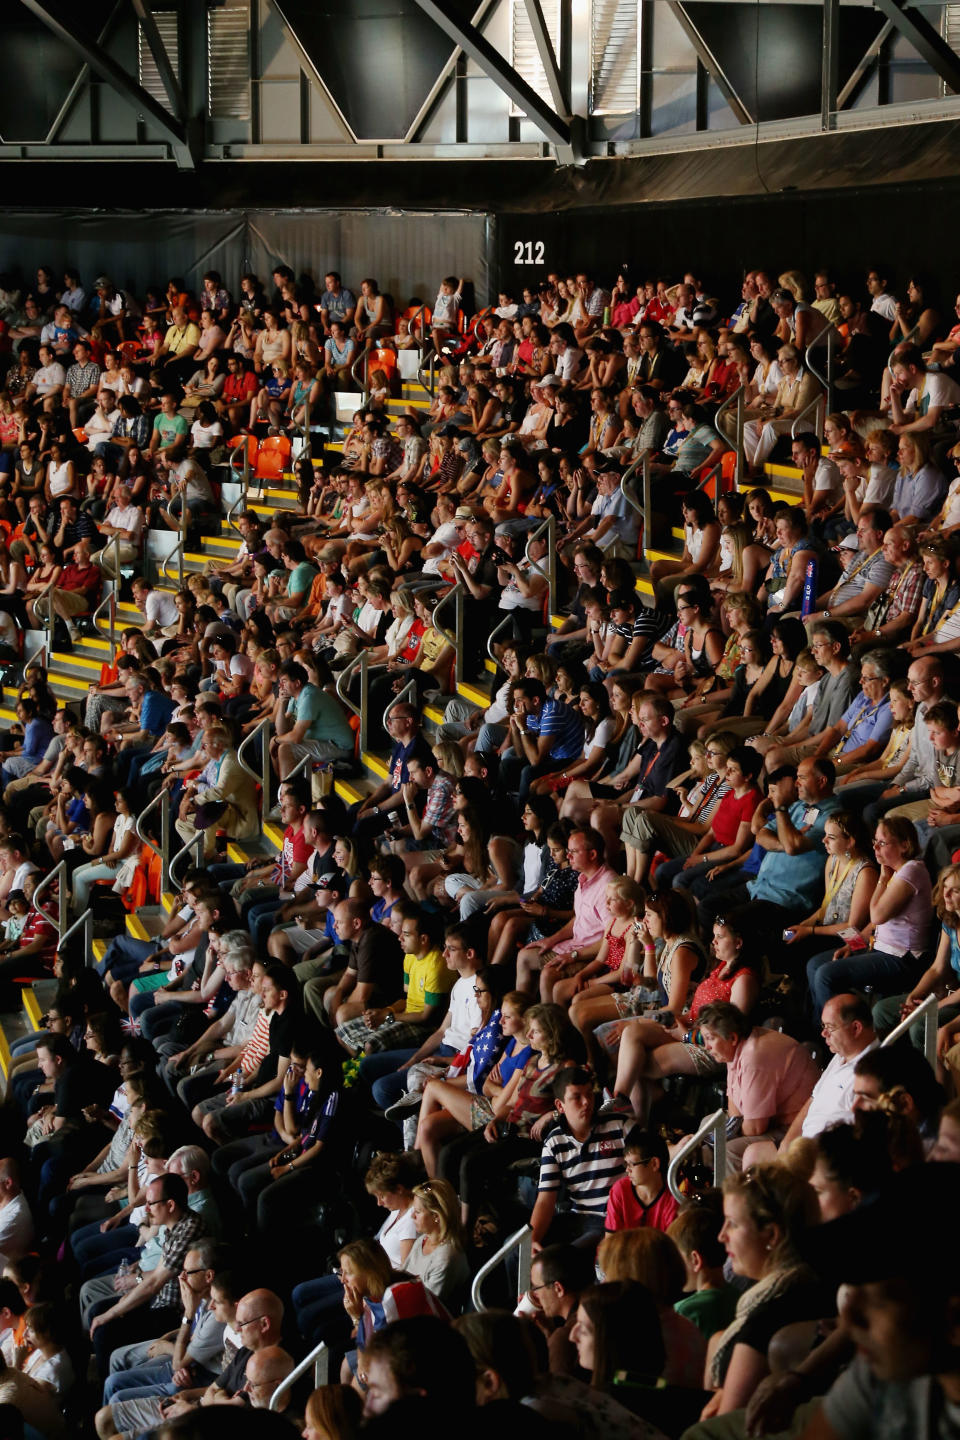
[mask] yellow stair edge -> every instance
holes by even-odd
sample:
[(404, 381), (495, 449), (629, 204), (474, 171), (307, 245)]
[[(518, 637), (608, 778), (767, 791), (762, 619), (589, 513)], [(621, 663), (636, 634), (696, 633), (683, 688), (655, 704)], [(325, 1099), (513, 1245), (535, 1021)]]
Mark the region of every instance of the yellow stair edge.
[(391, 399), (387, 404), (388, 413), (398, 413), (391, 407), (399, 407), (399, 413), (402, 413), (404, 408), (429, 409), (432, 403), (429, 398), (417, 399), (404, 397), (400, 399)]
[(635, 588), (637, 592), (645, 595), (654, 596), (654, 588), (651, 581), (644, 578), (639, 578), (636, 583)]
[(9, 1076), (11, 1064), (11, 1054), (8, 1040), (1, 1026), (0, 1028), (0, 1068), (5, 1079)]
[[(85, 646), (89, 646), (101, 652), (109, 652), (110, 646), (109, 641), (90, 636), (84, 635), (81, 642)], [(97, 661), (97, 665), (102, 665), (102, 661)], [(106, 624), (109, 629), (109, 620)]]
[(675, 553), (652, 548), (646, 551), (646, 558), (649, 560), (676, 560), (680, 557)]
[(137, 914), (132, 913), (128, 913), (126, 917), (126, 925), (127, 933), (137, 939), (144, 941), (148, 941), (152, 938)]
[(269, 822), (262, 825), (262, 831), (263, 837), (276, 847), (278, 850), (282, 849), (284, 840), (284, 833), (283, 829), (274, 823)]
[(484, 662), (484, 669), (489, 673), (495, 675), (498, 673), (498, 668), (495, 662), (488, 657)]
[(567, 617), (560, 615), (551, 614), (550, 619), (550, 624), (553, 629), (561, 629), (566, 622)]
[(99, 675), (102, 663), (101, 661), (72, 653), (53, 651), (50, 657), (51, 663), (61, 663), (75, 666), (93, 671)]
[(108, 942), (102, 939), (95, 939), (92, 941), (91, 952), (94, 960), (98, 963), (104, 959), (108, 946)]
[(671, 533), (674, 538), (683, 541), (686, 539), (684, 527), (671, 527)]
[(160, 901), (161, 905), (168, 914), (172, 913), (177, 903), (177, 896), (169, 892), (163, 892), (160, 897)]
[(326, 443), (325, 448), (328, 449), (342, 452), (344, 448), (344, 441), (330, 441)]
[(207, 536), (203, 537), (203, 545), (216, 544), (238, 550), (243, 542), (238, 538), (225, 535), (219, 536)]
[(11, 722), (16, 722), (18, 717), (15, 711), (5, 707), (1, 707), (0, 710), (0, 720), (7, 720)]
[(433, 723), (438, 725), (444, 722), (444, 712), (437, 707), (428, 705), (423, 710), (424, 717), (428, 719)]
[(364, 766), (373, 773), (383, 779), (388, 779), (389, 771), (387, 764), (378, 757), (368, 752), (361, 754), (361, 761)]
[(802, 481), (802, 472), (795, 466), (777, 462), (766, 462), (764, 465), (764, 474), (773, 475), (796, 480), (798, 482)]
[(362, 800), (362, 794), (346, 781), (339, 780), (334, 782), (334, 791), (348, 804), (355, 804)]
[(22, 992), (22, 1003), (24, 1012), (32, 1030), (36, 1032), (40, 1030), (42, 1013), (40, 1005), (32, 987), (26, 987)]
[[(93, 681), (60, 672), (50, 669), (47, 674), (47, 680), (61, 685), (86, 692)], [(96, 667), (97, 678), (99, 678), (100, 663)]]
[(458, 682), (456, 692), (476, 705), (485, 708), (489, 706), (492, 697), (476, 686), (465, 682)]
[(227, 846), (227, 856), (230, 862), (237, 864), (245, 864), (249, 857), (245, 851), (235, 842), (230, 842)]

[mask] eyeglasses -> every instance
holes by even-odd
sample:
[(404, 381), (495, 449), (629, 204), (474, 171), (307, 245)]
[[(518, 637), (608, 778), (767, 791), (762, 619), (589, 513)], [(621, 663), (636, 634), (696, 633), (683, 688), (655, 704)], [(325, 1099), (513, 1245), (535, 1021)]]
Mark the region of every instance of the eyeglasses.
[(240, 1322), (242, 1321), (237, 1320), (237, 1328), (240, 1330), (267, 1317), (262, 1314)]
[(826, 1036), (830, 1036), (836, 1031), (844, 1028), (848, 1028), (847, 1022), (843, 1023), (833, 1024), (827, 1024), (825, 1023), (821, 1025), (821, 1033)]
[(548, 1288), (552, 1288), (552, 1282), (544, 1282), (538, 1285), (529, 1284), (528, 1288), (528, 1293), (533, 1294), (540, 1290)]
[(206, 1267), (195, 1267), (192, 1269), (183, 1268), (180, 1272), (182, 1276), (188, 1276), (199, 1273), (205, 1273)]
[(474, 986), (473, 988), (473, 992), (475, 996), (480, 996), (491, 993), (489, 990), (480, 987)]

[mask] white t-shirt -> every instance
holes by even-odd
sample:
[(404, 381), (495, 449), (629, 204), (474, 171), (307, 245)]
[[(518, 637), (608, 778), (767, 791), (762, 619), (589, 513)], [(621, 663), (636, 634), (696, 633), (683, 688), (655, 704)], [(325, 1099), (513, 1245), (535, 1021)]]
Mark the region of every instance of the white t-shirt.
[(868, 475), (858, 488), (857, 498), (864, 504), (873, 504), (886, 507), (891, 503), (897, 476), (896, 467), (875, 463), (870, 465)]
[(481, 1023), (481, 1012), (474, 992), (475, 978), (473, 974), (459, 977), (452, 988), (449, 999), (448, 1024), (442, 1039), (442, 1044), (451, 1047), (457, 1053), (464, 1051), (470, 1042), (473, 1033)]
[(375, 1237), (386, 1253), (394, 1269), (399, 1270), (404, 1268), (401, 1248), (405, 1242), (416, 1240), (417, 1233), (413, 1218), (413, 1206), (409, 1205), (405, 1210), (391, 1212)]
[(903, 408), (908, 412), (915, 411), (921, 398), (927, 398), (927, 408), (948, 407), (960, 404), (960, 386), (948, 376), (937, 372), (927, 373), (921, 386), (909, 392)]
[(7, 1261), (17, 1261), (33, 1248), (35, 1234), (33, 1220), (26, 1197), (21, 1193), (9, 1201), (0, 1211), (0, 1252)]
[(47, 1359), (38, 1349), (30, 1355), (23, 1368), (23, 1373), (35, 1380), (46, 1382), (52, 1386), (57, 1397), (61, 1397), (74, 1385), (74, 1371), (67, 1351), (60, 1351)]
[(105, 517), (105, 523), (117, 529), (129, 531), (132, 538), (129, 543), (135, 543), (141, 531), (143, 523), (143, 512), (135, 505), (131, 504), (125, 507), (114, 506)]
[(427, 559), (422, 566), (422, 574), (436, 574), (441, 561), (455, 549), (459, 541), (459, 533), (455, 522), (448, 522), (439, 526), (428, 542), (428, 546), (437, 545), (443, 545), (446, 554), (432, 557)]
[(814, 477), (814, 492), (828, 491), (839, 495), (843, 489), (843, 481), (838, 467), (835, 462), (827, 458), (821, 458), (817, 465)]
[(168, 592), (156, 590), (151, 590), (147, 596), (145, 612), (147, 621), (161, 627), (176, 624), (179, 618), (174, 596)]
[(52, 364), (42, 367), (35, 372), (33, 382), (39, 395), (46, 395), (61, 389), (65, 383), (66, 373), (63, 365), (58, 362), (53, 362)]
[[(865, 1050), (849, 1061), (835, 1054), (814, 1087), (809, 1108), (802, 1124), (802, 1136), (811, 1138), (820, 1134), (831, 1125), (838, 1123), (852, 1123), (854, 1117), (853, 1106), (853, 1089), (855, 1067)], [(875, 1040), (866, 1050), (877, 1048)]]
[(191, 435), (193, 443), (195, 449), (201, 449), (212, 448), (216, 440), (222, 438), (223, 432), (222, 425), (218, 422), (208, 425), (204, 425), (198, 420), (191, 425)]
[(561, 381), (566, 383), (575, 379), (581, 370), (583, 362), (583, 352), (575, 347), (567, 346), (563, 354), (557, 357), (554, 372)]

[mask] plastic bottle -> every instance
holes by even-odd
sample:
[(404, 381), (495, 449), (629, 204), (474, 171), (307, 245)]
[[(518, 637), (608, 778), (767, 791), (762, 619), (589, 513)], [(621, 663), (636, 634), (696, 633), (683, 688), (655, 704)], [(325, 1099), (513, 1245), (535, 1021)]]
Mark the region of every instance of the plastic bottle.
[(243, 1088), (243, 1080), (241, 1072), (238, 1069), (233, 1075), (230, 1086), (230, 1095), (235, 1099), (241, 1095)]

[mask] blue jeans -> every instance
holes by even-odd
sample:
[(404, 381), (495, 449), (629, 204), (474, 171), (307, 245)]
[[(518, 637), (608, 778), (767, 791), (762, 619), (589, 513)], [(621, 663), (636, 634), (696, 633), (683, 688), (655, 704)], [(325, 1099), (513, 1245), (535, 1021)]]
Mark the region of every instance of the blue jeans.
[[(359, 1072), (361, 1080), (370, 1085), (375, 1103), (385, 1109), (401, 1097), (406, 1091), (406, 1071), (399, 1071), (399, 1067), (414, 1056), (416, 1049), (403, 1049), (366, 1056), (361, 1062)], [(443, 1045), (433, 1052), (436, 1056), (451, 1057), (456, 1053), (452, 1047)]]
[(102, 960), (94, 963), (96, 971), (102, 978), (109, 970), (117, 978), (125, 982), (135, 977), (141, 964), (160, 947), (160, 942), (153, 940), (143, 941), (128, 935), (121, 935), (114, 938), (108, 946)]
[(303, 1282), (294, 1288), (291, 1296), (299, 1333), (310, 1346), (328, 1338), (332, 1338), (347, 1330), (343, 1305), (343, 1285), (336, 1275), (325, 1275), (314, 1280)]
[(170, 1359), (159, 1359), (134, 1368), (111, 1372), (104, 1383), (103, 1398), (105, 1404), (115, 1399), (174, 1393), (172, 1381), (172, 1365)]
[(807, 966), (807, 977), (815, 1018), (818, 1022), (824, 1006), (832, 996), (862, 990), (868, 986), (883, 996), (909, 991), (925, 969), (924, 960), (911, 955), (895, 956), (872, 950), (863, 950), (845, 959), (833, 960), (834, 950), (812, 957)]

